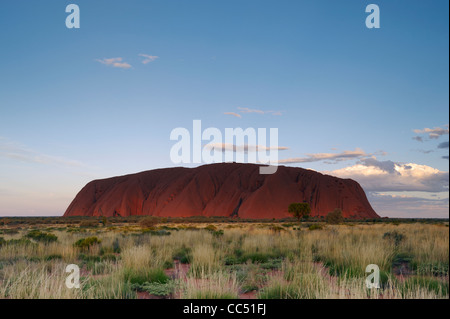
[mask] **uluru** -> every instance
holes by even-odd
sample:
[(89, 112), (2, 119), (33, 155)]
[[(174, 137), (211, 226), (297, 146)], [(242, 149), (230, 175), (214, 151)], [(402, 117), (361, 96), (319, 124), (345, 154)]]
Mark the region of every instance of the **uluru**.
[(191, 168), (177, 167), (151, 170), (133, 174), (91, 181), (78, 193), (63, 216), (115, 216), (148, 215), (164, 217), (219, 216), (254, 219), (283, 218), (292, 216), (288, 213), (288, 205), (294, 202), (306, 202), (310, 204), (312, 216), (325, 216), (336, 208), (341, 208), (344, 217), (359, 218), (375, 218), (379, 217), (370, 204), (363, 189), (355, 180), (343, 179), (302, 168), (279, 166), (276, 173), (267, 175), (259, 173), (259, 164), (218, 163)]

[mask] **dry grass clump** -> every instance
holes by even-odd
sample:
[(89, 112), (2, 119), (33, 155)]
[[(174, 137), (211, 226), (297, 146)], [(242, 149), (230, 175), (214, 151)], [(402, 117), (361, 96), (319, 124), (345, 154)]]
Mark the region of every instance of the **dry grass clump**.
[[(407, 224), (370, 224), (360, 223), (333, 225), (325, 225), (312, 231), (308, 224), (292, 226), (288, 224), (237, 224), (227, 225), (206, 223), (200, 227), (185, 225), (159, 226), (149, 231), (136, 224), (92, 228), (66, 227), (36, 229), (55, 236), (58, 240), (51, 242), (44, 242), (27, 237), (31, 228), (22, 227), (16, 231), (1, 234), (0, 247), (0, 298), (136, 298), (138, 289), (148, 287), (169, 287), (175, 290), (173, 296), (188, 298), (237, 298), (243, 293), (255, 291), (259, 298), (357, 298), (449, 298), (448, 268), (449, 264), (449, 238), (448, 227), (434, 224), (415, 223)], [(65, 285), (66, 274), (65, 267), (69, 264), (77, 264), (81, 270), (81, 289), (68, 289)], [(366, 266), (370, 264), (377, 264), (381, 271), (381, 289), (367, 289), (365, 285)], [(85, 248), (74, 245), (77, 241), (94, 237), (99, 240)]]
[(240, 288), (235, 275), (219, 271), (220, 272), (208, 273), (200, 270), (196, 278), (192, 277), (188, 277), (185, 283), (180, 290), (180, 294), (183, 298), (190, 299), (238, 299)]

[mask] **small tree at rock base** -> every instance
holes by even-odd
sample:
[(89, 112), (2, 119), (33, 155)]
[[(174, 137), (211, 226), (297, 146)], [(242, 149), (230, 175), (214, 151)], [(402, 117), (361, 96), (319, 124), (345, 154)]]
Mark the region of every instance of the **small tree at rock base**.
[(309, 203), (294, 203), (290, 204), (287, 211), (300, 221), (301, 218), (307, 218), (310, 216), (311, 210)]
[(343, 222), (344, 220), (342, 213), (342, 211), (340, 208), (336, 208), (335, 210), (327, 214), (326, 221), (329, 224), (338, 224)]

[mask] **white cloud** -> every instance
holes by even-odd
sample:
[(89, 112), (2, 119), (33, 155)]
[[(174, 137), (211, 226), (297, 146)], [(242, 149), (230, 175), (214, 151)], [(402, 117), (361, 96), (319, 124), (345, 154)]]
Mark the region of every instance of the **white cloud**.
[(254, 113), (263, 114), (266, 112), (258, 109), (251, 109), (246, 107), (242, 108), (244, 107), (238, 107), (238, 109), (239, 109), (241, 113)]
[(155, 56), (144, 54), (143, 55), (142, 53), (138, 55), (145, 58), (146, 59), (142, 60), (143, 65), (144, 64), (147, 64), (154, 61), (160, 57), (156, 56)]
[(229, 115), (231, 115), (239, 118), (243, 117), (241, 115), (234, 112), (225, 112), (222, 114)]
[(371, 155), (366, 153), (361, 149), (357, 148), (353, 151), (344, 151), (340, 153), (327, 153), (305, 154), (308, 156), (303, 157), (283, 159), (278, 161), (279, 164), (284, 164), (303, 163), (314, 162), (326, 160), (335, 162), (347, 160), (357, 159), (369, 156)]
[(132, 67), (129, 63), (123, 62), (123, 58), (119, 57), (115, 58), (109, 58), (99, 59), (95, 60), (105, 65), (110, 66), (117, 68), (128, 69)]
[(118, 57), (120, 58), (105, 58), (101, 60), (99, 59), (97, 59), (97, 61), (103, 64), (110, 65), (111, 65), (118, 62), (122, 61), (122, 58)]
[(366, 191), (384, 192), (393, 191), (411, 191), (434, 192), (443, 192), (448, 191), (449, 183), (449, 173), (438, 170), (429, 166), (412, 163), (397, 163), (389, 161), (381, 162), (373, 159), (369, 161), (365, 159), (358, 164), (326, 173), (343, 178), (348, 178), (353, 179), (360, 183)]
[(361, 159), (357, 164), (347, 167), (323, 173), (339, 177), (352, 179), (359, 182), (368, 195), (369, 200), (373, 207), (381, 216), (398, 217), (433, 217), (448, 218), (448, 205), (449, 173), (434, 168), (426, 165), (422, 165), (414, 163), (399, 163), (391, 161), (379, 161), (374, 157)]
[(281, 116), (283, 112), (279, 111), (275, 111), (269, 110), (271, 111), (266, 111), (258, 109), (253, 109), (246, 107), (237, 107), (240, 113), (249, 114), (247, 113), (265, 114), (271, 114), (277, 116)]
[(115, 63), (114, 62), (113, 67), (118, 68), (128, 69), (131, 68), (131, 65), (127, 63), (123, 62), (125, 63)]
[(290, 148), (286, 147), (269, 147), (257, 145), (241, 145), (243, 146), (226, 143), (209, 143), (204, 146), (204, 148), (223, 152), (227, 151), (240, 152), (257, 152), (275, 150), (287, 150)]
[[(418, 129), (413, 129), (414, 133), (419, 134), (428, 134), (429, 139), (438, 139), (440, 136), (449, 134), (449, 126), (448, 124), (441, 127), (430, 128)], [(424, 140), (420, 136), (417, 136), (412, 138), (422, 142)]]

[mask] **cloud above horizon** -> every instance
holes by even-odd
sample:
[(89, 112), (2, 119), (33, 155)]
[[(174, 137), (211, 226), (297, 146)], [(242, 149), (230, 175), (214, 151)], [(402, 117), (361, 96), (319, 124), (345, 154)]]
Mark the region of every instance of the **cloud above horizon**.
[(349, 178), (358, 181), (366, 191), (381, 192), (397, 191), (398, 192), (416, 191), (425, 192), (448, 192), (449, 188), (449, 173), (433, 168), (429, 166), (412, 163), (398, 163), (390, 161), (379, 161), (374, 158), (370, 159), (365, 159), (354, 165), (325, 173), (342, 178)]
[(139, 54), (139, 56), (143, 57), (146, 59), (142, 60), (142, 64), (147, 64), (154, 61), (160, 57), (158, 56), (154, 56), (146, 54), (141, 54), (143, 53)]
[(223, 152), (229, 151), (238, 152), (256, 152), (267, 151), (276, 150), (280, 151), (290, 149), (287, 147), (269, 147), (258, 145), (237, 145), (226, 143), (209, 143), (204, 146), (205, 149), (213, 150)]
[[(441, 127), (430, 128), (418, 129), (414, 129), (413, 132), (417, 134), (427, 134), (429, 139), (437, 139), (442, 136), (444, 135), (448, 135), (449, 133), (449, 126), (448, 124)], [(420, 136), (416, 136), (412, 138), (418, 141), (423, 142), (423, 137)]]
[(238, 110), (242, 113), (250, 113), (265, 114), (266, 112), (262, 110), (256, 109), (252, 109), (245, 107), (237, 107)]
[[(253, 109), (246, 107), (237, 107), (239, 113), (246, 114), (250, 114), (252, 113), (264, 115), (265, 114), (270, 114), (276, 116), (280, 116), (282, 115), (282, 111), (271, 111), (273, 110), (266, 111), (258, 109)], [(231, 115), (241, 118), (242, 116), (243, 115), (236, 113), (238, 112), (225, 112), (222, 114)]]
[(333, 163), (349, 160), (355, 159), (359, 159), (370, 156), (372, 154), (368, 154), (363, 150), (356, 147), (354, 151), (345, 151), (338, 153), (324, 153), (306, 154), (306, 157), (300, 157), (284, 159), (278, 161), (279, 164), (284, 164), (305, 163), (323, 161), (330, 161)]
[(253, 109), (245, 107), (237, 107), (238, 110), (242, 113), (249, 113), (266, 114), (270, 114), (279, 116), (283, 114), (282, 113), (281, 111), (274, 111), (272, 110), (266, 111), (258, 109)]
[(115, 58), (112, 58), (96, 59), (97, 62), (101, 62), (100, 63), (105, 65), (115, 67), (113, 68), (129, 69), (132, 67), (129, 63), (125, 62), (123, 62), (123, 58), (119, 57)]
[(235, 117), (241, 118), (242, 116), (240, 114), (233, 112), (224, 112), (223, 114), (227, 115), (231, 115)]

